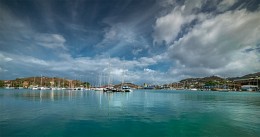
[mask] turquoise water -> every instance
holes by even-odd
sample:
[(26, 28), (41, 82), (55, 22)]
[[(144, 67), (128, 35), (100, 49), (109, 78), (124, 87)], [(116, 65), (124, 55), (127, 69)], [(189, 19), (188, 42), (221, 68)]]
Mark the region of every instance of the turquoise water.
[(68, 137), (74, 136), (91, 137), (113, 137), (117, 136), (142, 137), (149, 137), (198, 136), (217, 136), (254, 137), (260, 135), (260, 93), (246, 92), (217, 92), (171, 91), (163, 91), (136, 90), (130, 93), (106, 93), (94, 91), (50, 91), (16, 90), (10, 90), (0, 89), (0, 137), (23, 136), (39, 137), (43, 136)]

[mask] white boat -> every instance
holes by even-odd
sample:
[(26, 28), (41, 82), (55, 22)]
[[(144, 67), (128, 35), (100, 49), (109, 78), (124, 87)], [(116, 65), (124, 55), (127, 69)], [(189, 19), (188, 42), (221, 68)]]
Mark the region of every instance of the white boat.
[(62, 90), (62, 88), (58, 87), (57, 90)]
[(103, 91), (104, 88), (100, 87), (96, 87), (91, 90), (98, 91)]
[(130, 92), (133, 90), (128, 86), (123, 85), (126, 83), (124, 83), (125, 81), (125, 65), (123, 65), (123, 70), (122, 79), (121, 90), (119, 91), (124, 92)]
[(48, 90), (48, 88), (46, 87), (38, 87), (38, 90)]
[(38, 90), (38, 86), (34, 86), (33, 85), (32, 90)]
[(82, 87), (77, 87), (72, 90), (82, 90), (83, 92), (84, 88)]
[(254, 85), (244, 85), (242, 86), (241, 87), (242, 91), (257, 91), (257, 89), (258, 87)]
[(67, 90), (67, 88), (61, 88), (61, 90)]
[(117, 92), (118, 90), (116, 88), (112, 87), (107, 87), (103, 89), (103, 92)]
[(124, 92), (132, 92), (132, 89), (128, 86), (124, 86), (120, 89)]
[(52, 87), (51, 90), (57, 90), (57, 88), (56, 87)]

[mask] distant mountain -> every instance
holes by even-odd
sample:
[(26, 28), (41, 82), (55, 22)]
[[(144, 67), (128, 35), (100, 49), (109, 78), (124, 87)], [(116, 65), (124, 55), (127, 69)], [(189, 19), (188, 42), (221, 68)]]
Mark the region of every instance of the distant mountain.
[(241, 77), (234, 77), (228, 78), (228, 80), (232, 80), (241, 79), (253, 78), (260, 77), (260, 72), (256, 72), (258, 73), (248, 74)]
[[(53, 85), (55, 86), (59, 86), (57, 85), (63, 86), (63, 80), (64, 82), (64, 86), (67, 87), (71, 85), (72, 84), (76, 86), (79, 86), (83, 84), (88, 84), (89, 86), (89, 83), (80, 81), (78, 80), (72, 80), (55, 77), (49, 77), (41, 76), (43, 77), (38, 76), (36, 77), (18, 78), (17, 78), (14, 80), (0, 80), (0, 87), (1, 87), (8, 84), (8, 85), (16, 87), (23, 86), (25, 82), (28, 85), (49, 86)], [(226, 78), (222, 78), (218, 76), (212, 76), (201, 78), (190, 78), (184, 79), (179, 82), (184, 83), (198, 83), (214, 82), (224, 82), (226, 79), (232, 81), (238, 79), (254, 78), (259, 77), (260, 79), (260, 72), (256, 72), (258, 73), (248, 74), (241, 77), (234, 77)], [(125, 83), (125, 86), (128, 86), (132, 88), (139, 88), (139, 86), (131, 83)], [(120, 84), (116, 85), (115, 86), (115, 87), (119, 87), (122, 85)]]
[[(123, 85), (126, 86), (127, 86), (134, 89), (138, 89), (139, 87), (140, 86), (130, 83), (124, 83)], [(118, 84), (113, 86), (116, 88), (120, 88), (122, 85), (123, 84)]]
[(248, 74), (247, 75), (240, 77), (243, 78), (251, 78), (260, 77), (260, 72), (256, 72), (258, 73)]
[(223, 81), (226, 79), (216, 76), (209, 76), (211, 77), (197, 78), (190, 78), (184, 79), (179, 82), (183, 83), (188, 82), (188, 83), (197, 82), (201, 82), (205, 83), (203, 82), (214, 81)]
[(213, 81), (223, 81), (226, 79), (216, 76), (211, 76), (209, 77), (205, 77), (200, 79), (200, 82), (204, 82)]
[(201, 78), (190, 78), (184, 79), (179, 82), (183, 83), (187, 82), (190, 83), (195, 82), (199, 82), (203, 83), (211, 81), (217, 81), (221, 82), (225, 81), (225, 79), (233, 81), (233, 80), (240, 79), (253, 78), (260, 77), (260, 72), (256, 72), (258, 73), (248, 74), (241, 77), (234, 77), (226, 78), (222, 78), (218, 76), (212, 76)]

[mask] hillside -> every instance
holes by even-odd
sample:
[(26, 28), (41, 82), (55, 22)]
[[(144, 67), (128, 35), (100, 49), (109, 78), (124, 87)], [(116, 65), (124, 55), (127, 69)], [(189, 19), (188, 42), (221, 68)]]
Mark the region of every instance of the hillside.
[(260, 77), (260, 72), (256, 72), (258, 73), (248, 74), (247, 75), (240, 77), (243, 78), (251, 78)]
[(202, 83), (210, 81), (224, 81), (224, 79), (220, 77), (216, 76), (209, 76), (211, 77), (197, 78), (190, 78), (184, 79), (179, 82), (183, 83), (188, 82), (188, 83), (197, 82), (202, 82)]
[(28, 86), (33, 85), (44, 86), (48, 87), (52, 86), (69, 87), (71, 85), (79, 86), (83, 84), (84, 83), (78, 80), (72, 80), (66, 79), (55, 77), (44, 77), (46, 76), (41, 77), (37, 76), (37, 77), (17, 78), (14, 80), (5, 80), (4, 83), (5, 85), (9, 85), (15, 87), (21, 87), (25, 85), (28, 87)]
[[(124, 83), (124, 86), (127, 86), (133, 89), (138, 89), (139, 87), (140, 86), (130, 83)], [(123, 84), (118, 84), (114, 86), (116, 88), (120, 88), (122, 85)]]

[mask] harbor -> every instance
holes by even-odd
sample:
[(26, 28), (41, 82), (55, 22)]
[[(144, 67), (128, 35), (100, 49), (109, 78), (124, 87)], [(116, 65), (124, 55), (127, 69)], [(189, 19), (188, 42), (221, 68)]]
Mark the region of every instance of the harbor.
[(260, 0), (0, 0), (0, 137), (260, 137)]
[(250, 74), (240, 77), (232, 78), (222, 78), (218, 76), (212, 76), (200, 78), (189, 78), (181, 80), (177, 82), (171, 82), (157, 85), (144, 83), (145, 84), (137, 84), (126, 82), (123, 80), (119, 83), (115, 84), (110, 82), (106, 83), (106, 82), (101, 83), (100, 82), (98, 86), (89, 82), (85, 81), (75, 80), (68, 79), (55, 77), (39, 76), (23, 78), (17, 78), (14, 80), (0, 80), (0, 87), (8, 89), (21, 89), (44, 90), (91, 90), (109, 92), (130, 92), (136, 89), (157, 90), (161, 89), (162, 90), (180, 90), (203, 91), (219, 91), (223, 92), (234, 91), (243, 91), (260, 92), (260, 72), (257, 73)]
[(35, 136), (39, 137), (46, 136), (62, 136), (66, 137), (75, 136), (106, 136), (108, 137), (121, 136), (152, 137), (159, 136), (233, 136), (239, 137), (250, 136), (258, 136), (260, 132), (259, 123), (260, 119), (259, 114), (259, 107), (260, 93), (256, 92), (217, 92), (211, 91), (207, 92), (186, 90), (185, 92), (177, 90), (136, 90), (132, 92), (124, 93), (117, 92), (113, 94), (109, 94), (105, 92), (97, 92), (93, 90), (86, 91), (76, 90), (63, 90), (59, 91), (49, 90), (36, 90), (22, 89), (18, 90), (12, 89), (0, 89), (0, 98), (1, 102), (0, 109), (0, 122), (1, 136)]

